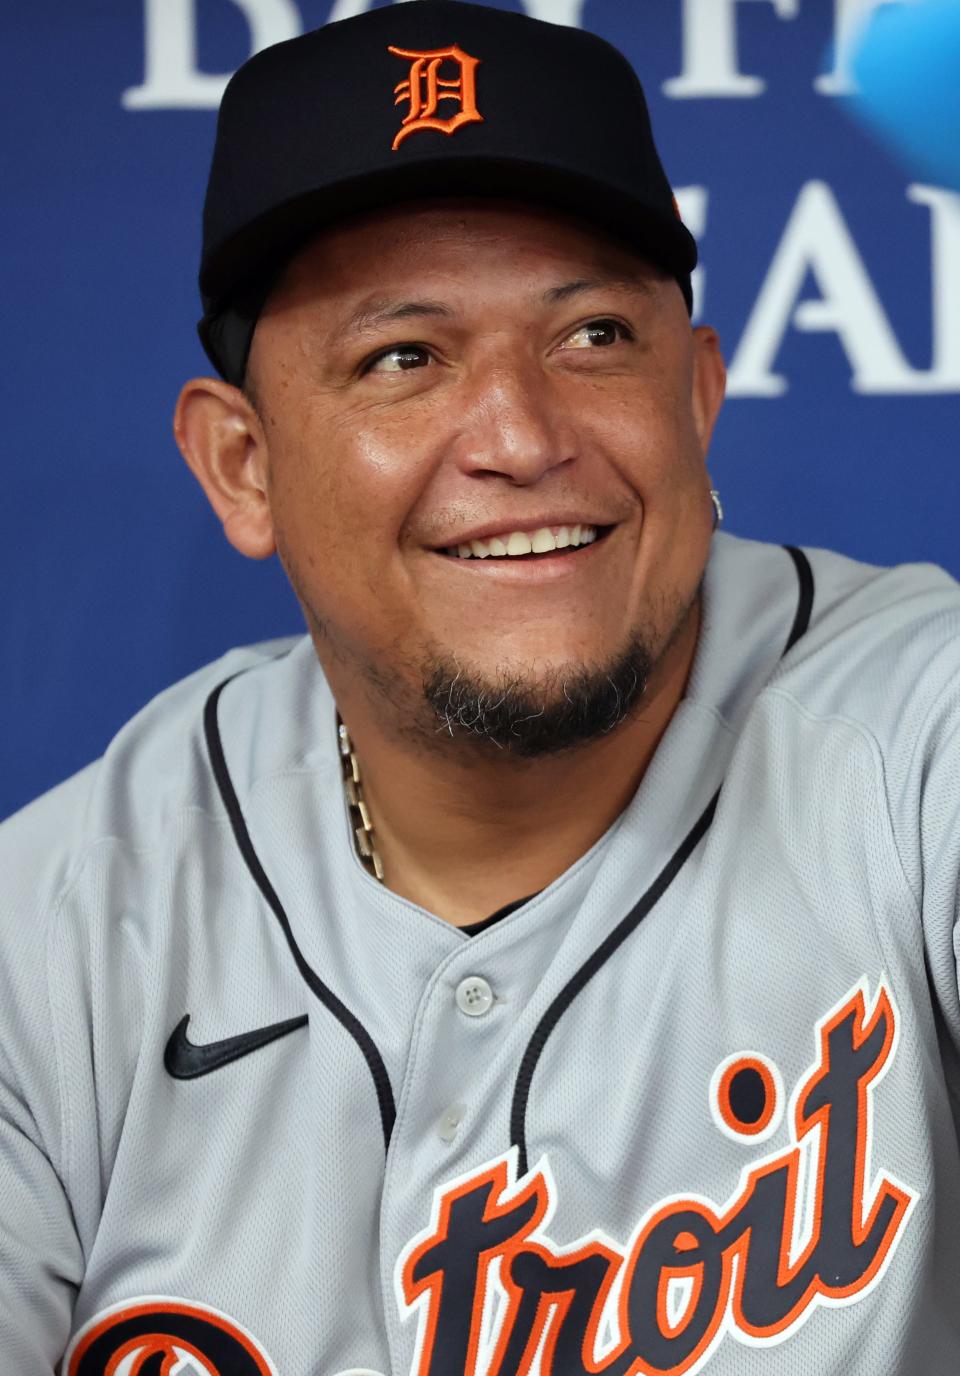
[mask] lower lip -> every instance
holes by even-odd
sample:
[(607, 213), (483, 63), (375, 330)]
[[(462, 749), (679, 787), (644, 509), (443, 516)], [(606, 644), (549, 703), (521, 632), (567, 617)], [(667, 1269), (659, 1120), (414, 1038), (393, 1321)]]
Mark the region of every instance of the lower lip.
[(542, 583), (573, 576), (587, 568), (612, 534), (612, 529), (603, 536), (570, 552), (555, 552), (534, 558), (514, 557), (495, 557), (462, 559), (456, 556), (438, 554), (437, 557), (473, 576), (480, 576), (500, 582), (519, 583)]

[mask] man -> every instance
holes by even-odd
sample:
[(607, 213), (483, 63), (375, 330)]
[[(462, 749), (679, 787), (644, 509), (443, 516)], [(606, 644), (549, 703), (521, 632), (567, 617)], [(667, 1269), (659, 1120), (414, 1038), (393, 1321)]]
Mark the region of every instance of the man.
[(673, 1373), (948, 1376), (960, 1361), (956, 1092), (960, 1005), (953, 939), (960, 840), (956, 775), (960, 596), (935, 568), (878, 569), (712, 533), (721, 512), (705, 463), (724, 383), (716, 334), (689, 321), (693, 244), (676, 217), (635, 79), (622, 58), (592, 36), (465, 4), (424, 1), (352, 19), (260, 54), (237, 75), (223, 103), (205, 220), (202, 336), (221, 377), (191, 380), (177, 404), (176, 438), (235, 546), (250, 558), (279, 553), (308, 621), (304, 641), (237, 651), (164, 694), (121, 732), (102, 760), (5, 826), (0, 1063), (0, 1347), (17, 1376), (155, 1373), (477, 1376)]

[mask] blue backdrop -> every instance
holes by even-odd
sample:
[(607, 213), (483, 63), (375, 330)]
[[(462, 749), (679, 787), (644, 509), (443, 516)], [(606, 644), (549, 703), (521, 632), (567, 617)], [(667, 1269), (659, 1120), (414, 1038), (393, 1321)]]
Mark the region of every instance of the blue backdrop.
[[(6, 482), (2, 540), (4, 737), (0, 813), (9, 812), (97, 755), (117, 728), (156, 691), (229, 647), (299, 629), (300, 616), (278, 566), (246, 563), (228, 547), (172, 444), (169, 416), (182, 379), (207, 368), (194, 333), (199, 218), (218, 98), (227, 74), (257, 47), (370, 6), (358, 0), (86, 0), (82, 6), (38, 0), (7, 9), (2, 101), (4, 214), (2, 225)], [(512, 8), (590, 28), (619, 45), (633, 61), (647, 89), (662, 153), (688, 222), (701, 241), (698, 314), (719, 327), (731, 365), (730, 397), (716, 437), (712, 467), (732, 531), (754, 537), (833, 547), (879, 563), (931, 558), (960, 575), (957, 429), (960, 386), (960, 198), (892, 160), (851, 117), (850, 37), (859, 23), (879, 21), (883, 0), (519, 0)]]

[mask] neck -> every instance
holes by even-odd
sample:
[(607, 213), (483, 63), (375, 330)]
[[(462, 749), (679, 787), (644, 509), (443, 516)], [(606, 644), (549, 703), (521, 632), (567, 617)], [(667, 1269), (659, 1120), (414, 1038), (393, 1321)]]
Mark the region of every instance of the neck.
[(699, 601), (656, 667), (636, 712), (615, 730), (577, 749), (533, 761), (511, 757), (480, 760), (452, 749), (447, 757), (417, 748), (415, 741), (384, 729), (384, 715), (359, 692), (329, 676), (362, 769), (363, 791), (371, 815), (388, 888), (457, 926), (477, 921), (504, 905), (545, 888), (599, 840), (631, 800), (686, 687), (699, 630)]

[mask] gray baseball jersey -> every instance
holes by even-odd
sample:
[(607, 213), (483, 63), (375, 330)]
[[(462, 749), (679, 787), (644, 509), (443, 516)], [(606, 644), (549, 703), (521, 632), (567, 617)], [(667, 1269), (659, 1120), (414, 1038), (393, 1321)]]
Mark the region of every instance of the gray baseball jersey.
[(4, 896), (0, 935), (0, 1353), (15, 1376), (94, 1376), (329, 1376), (358, 1371), (394, 1376), (679, 1376), (954, 1376), (960, 1368), (960, 1176), (956, 1122), (960, 1025), (955, 928), (960, 867), (960, 590), (946, 574), (926, 565), (887, 570), (717, 535), (705, 578), (703, 626), (689, 687), (630, 806), (595, 846), (541, 893), (473, 938), (377, 884), (354, 854), (337, 750), (334, 704), (308, 641), (235, 652), (164, 693), (121, 731), (101, 760), (0, 828)]

